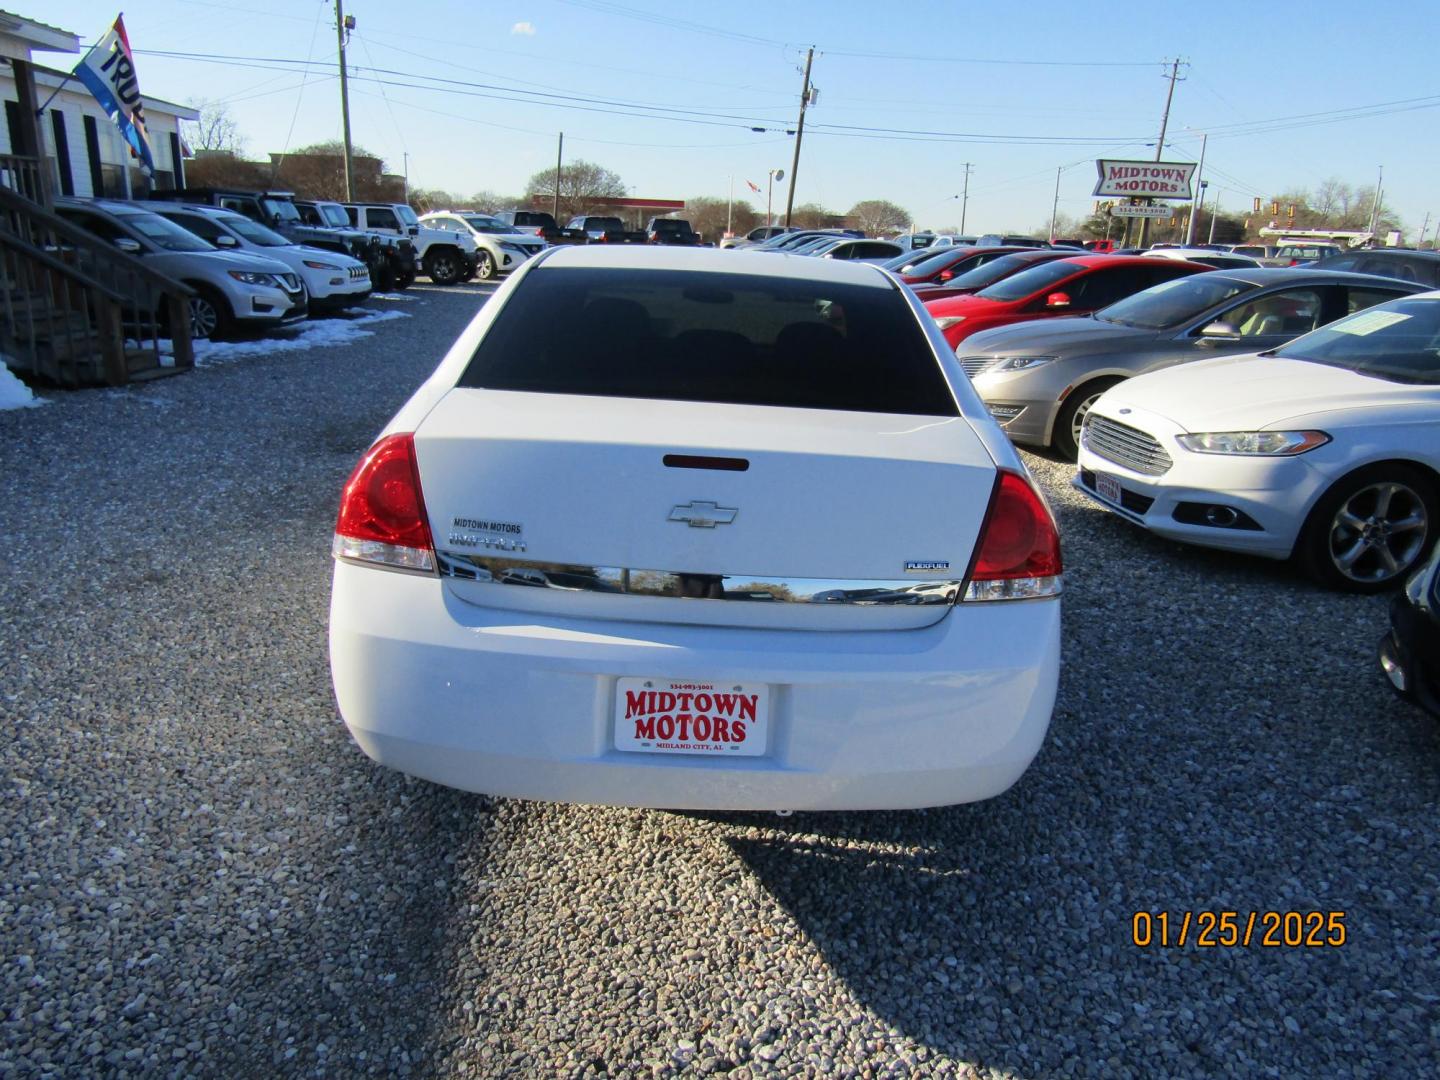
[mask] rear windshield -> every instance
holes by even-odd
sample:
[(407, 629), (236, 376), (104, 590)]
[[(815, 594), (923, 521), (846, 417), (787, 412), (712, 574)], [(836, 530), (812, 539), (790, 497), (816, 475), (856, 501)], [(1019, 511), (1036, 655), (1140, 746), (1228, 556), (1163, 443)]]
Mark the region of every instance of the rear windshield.
[(1065, 259), (1061, 259), (1019, 272), (975, 294), (981, 298), (1003, 301), (1019, 300), (1079, 272), (1081, 268)]
[(652, 227), (653, 231), (661, 232), (678, 231), (687, 232), (692, 231), (690, 223), (684, 220), (670, 219), (661, 219), (653, 222)]
[(954, 277), (948, 283), (948, 287), (958, 288), (983, 289), (1025, 268), (1066, 257), (1058, 252), (1053, 256), (1036, 257), (1031, 255), (1018, 253), (999, 257)]
[(548, 393), (695, 401), (953, 417), (958, 410), (932, 348), (912, 311), (896, 289), (711, 272), (547, 267), (530, 272), (496, 317), (458, 384), (463, 387)]

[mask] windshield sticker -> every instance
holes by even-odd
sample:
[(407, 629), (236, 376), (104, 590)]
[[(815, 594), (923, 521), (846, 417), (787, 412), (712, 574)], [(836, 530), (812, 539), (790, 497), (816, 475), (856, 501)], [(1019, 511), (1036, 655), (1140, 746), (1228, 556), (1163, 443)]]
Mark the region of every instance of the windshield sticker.
[(1335, 324), (1332, 328), (1335, 332), (1358, 336), (1366, 336), (1411, 319), (1411, 315), (1390, 311), (1370, 311)]

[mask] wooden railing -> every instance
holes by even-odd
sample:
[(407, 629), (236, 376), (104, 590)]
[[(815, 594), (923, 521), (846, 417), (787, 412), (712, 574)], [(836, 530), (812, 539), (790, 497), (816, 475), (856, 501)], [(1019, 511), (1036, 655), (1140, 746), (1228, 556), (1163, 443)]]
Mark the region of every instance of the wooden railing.
[(16, 367), (60, 385), (72, 386), (100, 382), (117, 385), (130, 381), (132, 374), (164, 367), (193, 368), (188, 302), (193, 290), (6, 187), (0, 187), (0, 290), (0, 336)]
[(25, 197), (32, 202), (43, 205), (45, 201), (41, 178), (41, 163), (37, 158), (10, 154), (0, 154), (0, 185)]

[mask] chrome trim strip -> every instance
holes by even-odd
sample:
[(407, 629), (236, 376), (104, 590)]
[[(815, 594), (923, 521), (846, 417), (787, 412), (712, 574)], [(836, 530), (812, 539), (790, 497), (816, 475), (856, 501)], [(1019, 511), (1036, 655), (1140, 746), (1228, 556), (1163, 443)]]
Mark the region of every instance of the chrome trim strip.
[(494, 557), (483, 554), (435, 550), (440, 576), (492, 584), (527, 586), (565, 591), (689, 599), (869, 606), (953, 604), (963, 594), (963, 580), (866, 579), (764, 578), (754, 575), (724, 575), (563, 564), (531, 560)]

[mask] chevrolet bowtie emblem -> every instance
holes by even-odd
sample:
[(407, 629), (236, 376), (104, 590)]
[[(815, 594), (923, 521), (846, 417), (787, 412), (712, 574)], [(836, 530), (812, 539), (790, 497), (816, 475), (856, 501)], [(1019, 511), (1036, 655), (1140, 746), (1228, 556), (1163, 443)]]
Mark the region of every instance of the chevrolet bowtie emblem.
[(678, 505), (672, 508), (668, 520), (674, 522), (684, 522), (693, 528), (712, 528), (719, 524), (728, 524), (734, 521), (738, 509), (719, 507), (716, 503), (708, 501), (693, 501), (688, 504)]

